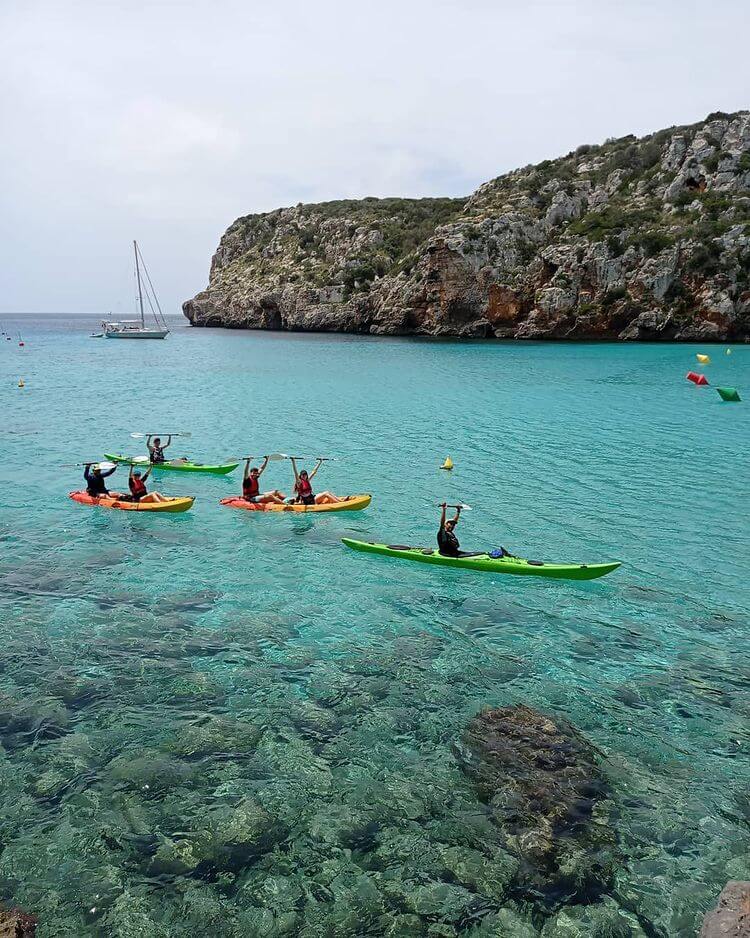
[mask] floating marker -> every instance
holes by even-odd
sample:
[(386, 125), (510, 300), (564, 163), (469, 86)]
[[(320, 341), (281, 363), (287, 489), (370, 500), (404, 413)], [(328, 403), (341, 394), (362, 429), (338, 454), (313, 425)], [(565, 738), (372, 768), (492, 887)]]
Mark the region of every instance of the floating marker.
[(732, 402), (740, 402), (741, 398), (736, 388), (726, 387), (717, 387), (716, 389), (723, 401)]
[(696, 357), (699, 362), (703, 364), (710, 364), (711, 360), (709, 355), (705, 354), (697, 353)]
[(688, 380), (699, 386), (704, 386), (709, 384), (705, 376), (705, 375), (696, 373), (691, 371), (687, 373), (686, 378)]
[(449, 471), (453, 469), (454, 465), (453, 461), (451, 460), (450, 456), (447, 456), (444, 462), (441, 466), (441, 469)]
[(19, 388), (24, 388), (25, 386), (24, 382), (22, 378), (19, 378), (18, 385)]
[(732, 354), (732, 350), (729, 348), (727, 349), (726, 350), (726, 355), (730, 355)]

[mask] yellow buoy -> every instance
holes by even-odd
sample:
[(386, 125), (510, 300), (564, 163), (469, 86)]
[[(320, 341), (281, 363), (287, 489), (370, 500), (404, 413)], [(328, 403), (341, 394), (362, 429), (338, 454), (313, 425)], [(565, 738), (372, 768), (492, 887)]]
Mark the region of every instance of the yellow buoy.
[(444, 462), (440, 468), (444, 470), (453, 470), (454, 464), (450, 457), (451, 456), (447, 456)]
[(711, 360), (709, 355), (697, 353), (696, 357), (699, 362), (703, 364), (709, 364)]
[(18, 387), (22, 389), (25, 385), (23, 379), (19, 379), (18, 383)]

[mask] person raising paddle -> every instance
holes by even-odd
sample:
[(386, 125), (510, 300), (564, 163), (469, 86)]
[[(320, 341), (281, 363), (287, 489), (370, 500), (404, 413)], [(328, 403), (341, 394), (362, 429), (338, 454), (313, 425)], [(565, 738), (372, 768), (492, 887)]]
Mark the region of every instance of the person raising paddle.
[(456, 506), (456, 515), (451, 519), (447, 519), (446, 514), (448, 505), (445, 503), (441, 503), (441, 514), (440, 527), (437, 536), (437, 540), (439, 552), (442, 556), (457, 557), (461, 555), (459, 542), (454, 532), (456, 525), (460, 518), (461, 506)]
[[(147, 435), (146, 444), (149, 452), (149, 456), (151, 464), (160, 464), (165, 462), (165, 457), (164, 450), (171, 444), (172, 436), (168, 434), (166, 442), (162, 445), (160, 437), (153, 437), (153, 435)], [(151, 442), (153, 438), (153, 443)]]
[(154, 503), (167, 501), (167, 499), (159, 493), (148, 493), (145, 483), (154, 467), (150, 467), (144, 474), (131, 465), (128, 480), (130, 495), (127, 500), (135, 502)]
[(98, 465), (87, 463), (84, 469), (84, 478), (87, 483), (87, 494), (92, 497), (97, 498), (103, 496), (107, 498), (110, 494), (105, 484), (105, 479), (114, 473), (117, 467), (113, 466), (104, 472)]
[(334, 504), (345, 500), (338, 497), (327, 491), (320, 493), (316, 496), (313, 492), (311, 481), (319, 470), (324, 460), (318, 457), (317, 464), (309, 475), (307, 470), (298, 471), (295, 457), (290, 457), (295, 477), (294, 490), (296, 503), (305, 505), (326, 504)]
[(270, 503), (283, 504), (286, 496), (278, 490), (260, 493), (259, 479), (269, 463), (269, 457), (265, 456), (260, 468), (250, 466), (252, 457), (246, 459), (242, 487), (242, 498), (246, 501), (253, 503)]

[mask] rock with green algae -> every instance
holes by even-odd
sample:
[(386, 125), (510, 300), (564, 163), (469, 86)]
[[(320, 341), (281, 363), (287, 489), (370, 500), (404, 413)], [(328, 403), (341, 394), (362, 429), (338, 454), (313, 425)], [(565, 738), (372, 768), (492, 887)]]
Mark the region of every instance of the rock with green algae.
[(166, 875), (184, 875), (193, 873), (201, 862), (201, 857), (197, 855), (191, 842), (185, 839), (177, 839), (165, 838), (157, 849), (149, 864), (150, 873), (155, 876)]
[(539, 938), (540, 933), (528, 918), (511, 908), (503, 908), (484, 917), (479, 924), (465, 933), (465, 938)]
[(71, 720), (69, 711), (61, 701), (55, 698), (45, 697), (29, 699), (14, 697), (0, 692), (0, 742), (7, 749), (11, 750), (26, 746), (32, 742), (38, 743), (44, 740), (60, 737), (69, 732)]
[(542, 930), (542, 938), (647, 938), (635, 916), (619, 907), (615, 901), (609, 897), (605, 897), (602, 901), (591, 905), (569, 906), (561, 910), (553, 917), (546, 922)]
[(517, 875), (519, 867), (518, 861), (509, 854), (499, 851), (488, 857), (476, 850), (464, 847), (454, 846), (440, 849), (439, 856), (444, 866), (446, 874), (456, 882), (489, 899), (502, 903), (506, 898)]
[(482, 902), (478, 896), (460, 885), (441, 882), (412, 883), (403, 883), (403, 900), (407, 910), (426, 918), (456, 923), (468, 921), (482, 909)]
[(352, 850), (368, 850), (372, 849), (380, 828), (376, 812), (343, 804), (329, 803), (322, 806), (310, 819), (308, 825), (308, 835), (315, 843), (340, 846)]
[(236, 804), (222, 806), (208, 812), (204, 819), (204, 829), (189, 838), (193, 855), (199, 859), (198, 866), (207, 870), (230, 871), (239, 870), (270, 849), (285, 836), (286, 830), (256, 798), (246, 797)]
[(255, 749), (263, 734), (263, 727), (245, 720), (232, 720), (211, 715), (207, 715), (189, 724), (180, 726), (174, 739), (165, 746), (166, 750), (185, 759), (198, 759), (210, 756), (220, 756), (225, 757), (245, 754)]
[(295, 936), (299, 934), (300, 916), (296, 911), (285, 912), (277, 914), (266, 908), (251, 907), (241, 909), (238, 914), (239, 935), (255, 938), (284, 938), (284, 936)]
[(427, 931), (426, 923), (418, 915), (402, 913), (384, 915), (379, 921), (380, 934), (385, 938), (424, 938)]
[(102, 934), (124, 938), (172, 938), (172, 934), (169, 928), (165, 923), (158, 921), (153, 910), (145, 898), (133, 894), (125, 890), (115, 901), (99, 922)]
[(190, 787), (194, 777), (194, 769), (185, 763), (171, 759), (159, 750), (146, 750), (124, 753), (111, 761), (105, 769), (105, 773), (112, 785), (139, 791), (143, 797), (153, 797), (157, 798), (170, 789)]

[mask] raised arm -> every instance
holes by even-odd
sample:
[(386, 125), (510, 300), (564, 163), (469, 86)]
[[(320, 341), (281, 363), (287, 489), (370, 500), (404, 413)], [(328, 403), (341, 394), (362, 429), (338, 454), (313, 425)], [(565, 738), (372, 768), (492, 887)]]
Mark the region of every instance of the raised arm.
[(114, 466), (108, 470), (100, 473), (100, 474), (102, 478), (106, 478), (110, 476), (116, 471), (117, 467), (116, 465)]
[(247, 480), (249, 476), (250, 470), (251, 458), (245, 459), (245, 465), (243, 477), (243, 481)]
[(152, 435), (148, 435), (146, 439), (146, 445), (148, 450), (150, 454), (153, 453), (153, 447), (151, 441), (153, 437)]
[(308, 478), (312, 480), (321, 466), (323, 461), (322, 459), (318, 459), (317, 463), (313, 470), (309, 473)]
[(295, 457), (290, 457), (295, 479), (295, 485), (299, 480), (299, 475), (298, 471)]
[(441, 503), (441, 509), (440, 530), (444, 529), (446, 520), (446, 511), (447, 507), (446, 503)]
[(166, 448), (170, 446), (172, 440), (172, 436), (168, 434), (166, 442), (162, 448)]
[(269, 460), (269, 456), (267, 455), (263, 457), (263, 461), (259, 469), (258, 476), (262, 475), (266, 468), (268, 464)]
[(461, 507), (457, 505), (456, 509), (456, 513), (453, 519), (452, 518), (454, 525), (459, 521), (461, 511)]
[(84, 473), (84, 477), (85, 481), (89, 482), (90, 481), (90, 477), (91, 463), (87, 463), (86, 465), (85, 463)]

